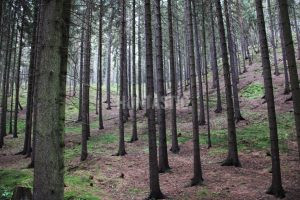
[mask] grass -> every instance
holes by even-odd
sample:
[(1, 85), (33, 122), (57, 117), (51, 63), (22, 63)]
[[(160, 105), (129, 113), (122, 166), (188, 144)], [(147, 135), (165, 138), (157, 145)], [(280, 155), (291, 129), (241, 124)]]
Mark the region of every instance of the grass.
[[(92, 181), (87, 175), (75, 174), (77, 175), (69, 174), (65, 174), (65, 185), (68, 187), (65, 187), (65, 195), (64, 200), (98, 200), (100, 199), (97, 194), (99, 189), (91, 186)], [(33, 184), (33, 174), (32, 170), (25, 169), (21, 170), (0, 170), (0, 178), (1, 182), (0, 189), (0, 200), (8, 200), (12, 198), (14, 188), (17, 186), (21, 186), (25, 187), (32, 188)]]
[[(243, 151), (264, 150), (268, 150), (270, 147), (269, 128), (268, 123), (266, 120), (260, 123), (253, 123), (245, 127), (237, 129), (237, 138), (238, 148)], [(279, 146), (280, 150), (284, 152), (288, 149), (286, 142), (291, 135), (291, 133), (294, 128), (294, 124), (293, 115), (290, 113), (283, 114), (279, 114), (277, 118)], [(211, 133), (211, 138), (213, 147), (218, 147), (213, 153), (223, 153), (227, 146), (227, 128), (222, 130), (213, 130)], [(207, 145), (207, 135), (200, 135), (200, 145)]]
[(260, 83), (256, 83), (258, 82), (254, 83), (253, 83), (249, 85), (241, 91), (241, 96), (245, 98), (251, 99), (255, 99), (260, 98), (264, 95), (264, 86)]

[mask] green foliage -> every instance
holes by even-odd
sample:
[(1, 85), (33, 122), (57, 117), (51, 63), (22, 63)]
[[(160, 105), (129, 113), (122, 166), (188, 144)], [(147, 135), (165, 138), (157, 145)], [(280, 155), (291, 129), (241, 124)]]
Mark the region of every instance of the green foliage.
[(0, 170), (0, 178), (1, 182), (0, 189), (0, 200), (9, 200), (12, 196), (14, 188), (17, 186), (29, 187), (32, 188), (33, 179), (32, 172), (33, 171), (27, 170)]
[(90, 185), (92, 182), (92, 180), (87, 176), (79, 175), (81, 176), (70, 175), (66, 175), (65, 178), (65, 183), (67, 187), (65, 189), (64, 199), (67, 200), (99, 200), (100, 198), (95, 196), (94, 194), (96, 189)]
[(264, 88), (262, 84), (258, 83), (253, 83), (249, 85), (241, 91), (241, 96), (247, 98), (252, 99), (256, 99), (262, 97), (264, 94)]

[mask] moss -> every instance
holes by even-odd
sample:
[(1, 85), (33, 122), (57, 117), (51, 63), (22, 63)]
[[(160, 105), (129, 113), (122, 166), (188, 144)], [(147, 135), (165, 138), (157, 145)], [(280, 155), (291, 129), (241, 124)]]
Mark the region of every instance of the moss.
[(90, 185), (92, 182), (92, 181), (88, 176), (80, 175), (73, 175), (67, 174), (65, 177), (65, 185), (67, 186), (65, 189), (64, 199), (67, 200), (99, 200), (100, 198), (95, 195), (96, 191), (96, 189), (95, 188), (90, 186)]
[(32, 171), (30, 170), (0, 170), (0, 178), (1, 182), (0, 189), (0, 199), (3, 200), (7, 200), (11, 198), (13, 193), (14, 188), (17, 186), (29, 187), (32, 188), (33, 178)]
[(241, 91), (241, 96), (249, 99), (254, 99), (261, 98), (264, 94), (264, 86), (260, 83), (253, 83), (249, 85)]

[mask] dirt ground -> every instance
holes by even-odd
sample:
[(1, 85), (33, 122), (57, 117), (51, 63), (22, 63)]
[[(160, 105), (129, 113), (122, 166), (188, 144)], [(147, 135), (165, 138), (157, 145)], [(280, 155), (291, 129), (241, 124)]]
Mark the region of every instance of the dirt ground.
[[(271, 184), (271, 158), (266, 155), (267, 149), (253, 149), (246, 151), (241, 150), (239, 154), (242, 167), (238, 168), (232, 167), (221, 167), (220, 162), (226, 158), (226, 151), (222, 151), (217, 144), (208, 150), (205, 144), (201, 146), (201, 158), (203, 170), (204, 183), (202, 186), (188, 187), (193, 171), (193, 162), (192, 158), (193, 152), (191, 139), (180, 143), (180, 151), (177, 155), (169, 152), (170, 171), (160, 175), (160, 183), (161, 189), (168, 199), (243, 199), (247, 200), (254, 199), (275, 199), (271, 196), (264, 193)], [(140, 140), (134, 143), (126, 143), (127, 155), (122, 157), (111, 156), (117, 151), (117, 142), (98, 145), (94, 149), (101, 148), (101, 151), (91, 151), (86, 162), (80, 162), (78, 154), (66, 162), (66, 169), (68, 173), (89, 175), (93, 183), (92, 187), (97, 188), (100, 199), (144, 199), (148, 193), (148, 159), (146, 118), (143, 111), (138, 111), (138, 132)], [(300, 168), (295, 138), (291, 138), (287, 142), (288, 150), (280, 153), (283, 186), (286, 191), (286, 199), (300, 199)], [(0, 152), (0, 169), (23, 169), (29, 164), (29, 158), (25, 159), (21, 156), (14, 155), (22, 145), (22, 138), (15, 140), (8, 136), (5, 140), (7, 144)], [(246, 120), (237, 124), (238, 128), (244, 127), (267, 120), (266, 115), (266, 106), (261, 98), (251, 99), (241, 98), (241, 109)], [(187, 107), (189, 91), (185, 91), (185, 99), (177, 109), (178, 133), (184, 136), (188, 133), (191, 137), (191, 107)], [(91, 138), (106, 134), (118, 134), (118, 109), (114, 107), (109, 111), (104, 109), (104, 118), (109, 120), (104, 121), (105, 130), (91, 129)], [(283, 95), (284, 74), (273, 78), (275, 89), (275, 97), (277, 114), (282, 113), (292, 112), (292, 102), (284, 102), (289, 96)], [(255, 64), (248, 66), (248, 72), (241, 75), (239, 86), (241, 90), (252, 83), (256, 82), (263, 83), (261, 72), (261, 65)], [(214, 107), (210, 108), (212, 130), (219, 130), (226, 129), (225, 105), (223, 100), (223, 114), (217, 114), (213, 113)], [(67, 133), (65, 141), (67, 149), (79, 146), (81, 138), (80, 134)], [(167, 133), (170, 134), (170, 101), (167, 97)], [(131, 122), (125, 124), (127, 138), (130, 138), (131, 128)], [(206, 127), (200, 127), (200, 137), (206, 137)], [(220, 87), (224, 92), (223, 76)], [(96, 121), (96, 115), (92, 114), (91, 121)], [(215, 96), (215, 90), (210, 89), (210, 94)], [(252, 112), (256, 112), (254, 116), (247, 116)], [(116, 105), (115, 100), (112, 105)]]

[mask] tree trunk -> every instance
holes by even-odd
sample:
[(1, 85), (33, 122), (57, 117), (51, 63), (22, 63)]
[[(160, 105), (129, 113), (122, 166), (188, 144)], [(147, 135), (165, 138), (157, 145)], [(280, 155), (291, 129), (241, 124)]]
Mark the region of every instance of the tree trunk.
[(117, 154), (115, 155), (120, 156), (124, 156), (126, 153), (125, 149), (124, 132), (124, 117), (125, 113), (124, 112), (124, 108), (126, 107), (125, 102), (126, 104), (124, 88), (125, 90), (124, 83), (125, 83), (124, 78), (125, 78), (124, 73), (126, 70), (126, 55), (127, 57), (126, 48), (126, 1), (124, 0), (120, 0), (120, 7), (121, 11), (120, 20), (120, 92), (119, 97), (120, 95), (119, 104), (119, 149)]
[(292, 7), (293, 16), (295, 29), (296, 33), (297, 40), (298, 54), (298, 60), (300, 60), (300, 31), (298, 25), (296, 13), (295, 7), (296, 5), (294, 0), (293, 1), (293, 3), (291, 7)]
[(143, 109), (142, 106), (142, 52), (141, 35), (141, 21), (140, 12), (141, 8), (139, 8), (138, 25), (138, 93), (139, 99), (138, 106), (138, 110), (142, 110)]
[[(71, 0), (58, 1), (52, 0), (41, 0), (39, 23), (39, 38), (37, 46), (38, 50), (37, 61), (41, 73), (37, 76), (37, 93), (36, 132), (35, 160), (33, 194), (33, 199), (43, 199), (47, 200), (58, 199), (63, 199), (64, 195), (64, 161), (63, 157), (64, 141), (64, 126), (66, 86), (69, 36), (69, 31), (71, 7)], [(57, 22), (57, 18), (62, 19)], [(59, 29), (56, 27), (62, 27)]]
[[(193, 177), (191, 181), (191, 186), (202, 184), (203, 180), (202, 175), (202, 171), (200, 155), (199, 136), (199, 130), (197, 106), (197, 90), (196, 79), (195, 64), (194, 45), (193, 26), (192, 17), (191, 0), (186, 0), (185, 3), (185, 22), (187, 27), (188, 47), (188, 54), (190, 71), (191, 89), (191, 94), (192, 112), (193, 134), (193, 155), (194, 173)], [(195, 1), (193, 1), (193, 4), (195, 4)]]
[(263, 72), (264, 82), (266, 98), (268, 110), (268, 115), (270, 134), (271, 147), (272, 165), (272, 184), (267, 193), (273, 195), (277, 197), (283, 198), (285, 193), (282, 187), (279, 152), (278, 141), (277, 125), (275, 107), (273, 89), (272, 77), (269, 56), (268, 44), (267, 39), (265, 27), (264, 15), (263, 10), (262, 0), (256, 0), (257, 21), (259, 30), (259, 37), (260, 41)]
[(103, 2), (102, 0), (100, 1), (99, 16), (99, 32), (98, 51), (98, 83), (99, 87), (98, 94), (98, 106), (99, 112), (98, 110), (99, 118), (99, 129), (104, 129), (103, 121), (102, 106), (102, 46), (103, 40), (102, 35), (103, 27), (102, 29), (103, 23), (103, 19), (104, 11), (103, 6)]
[(149, 199), (153, 198), (156, 199), (160, 199), (165, 198), (160, 189), (159, 178), (159, 173), (157, 157), (156, 133), (155, 120), (154, 97), (154, 91), (153, 70), (153, 66), (152, 43), (152, 36), (151, 13), (151, 9), (150, 0), (145, 0), (145, 27), (146, 49), (146, 61), (147, 85), (146, 83), (147, 89), (146, 91), (147, 95), (146, 101), (147, 100), (146, 106), (147, 106), (148, 127), (148, 131), (149, 157), (149, 168), (150, 190)]
[(280, 39), (282, 52), (282, 56), (284, 71), (285, 82), (284, 85), (285, 83), (284, 89), (284, 93), (282, 93), (286, 95), (290, 93), (290, 89), (289, 78), (287, 62), (286, 57), (286, 51), (285, 47), (284, 42), (283, 30), (281, 20), (279, 16), (280, 15), (278, 12), (279, 23)]
[[(208, 144), (208, 148), (210, 148), (212, 146), (211, 141), (210, 124), (209, 106), (209, 101), (208, 84), (208, 74), (207, 57), (206, 46), (206, 42), (205, 19), (205, 5), (203, 1), (204, 0), (201, 0), (202, 12), (202, 29), (203, 47), (203, 52), (204, 62), (205, 74), (206, 92), (206, 105), (207, 123), (207, 132), (208, 138), (207, 142)], [(194, 6), (195, 8), (195, 5)]]
[(89, 99), (90, 77), (90, 73), (91, 45), (91, 32), (92, 26), (91, 28), (92, 8), (92, 4), (91, 0), (87, 0), (87, 6), (85, 16), (85, 24), (86, 26), (85, 31), (86, 29), (84, 40), (84, 50), (85, 54), (83, 70), (83, 78), (82, 99), (82, 139), (81, 143), (82, 147), (81, 152), (81, 161), (87, 160), (86, 159), (88, 155), (87, 148), (87, 142), (89, 135), (89, 125), (90, 127), (89, 120)]
[(80, 52), (80, 72), (79, 85), (80, 83), (79, 90), (79, 107), (78, 118), (78, 122), (82, 121), (82, 99), (83, 81), (84, 59), (84, 39), (85, 35), (84, 20), (83, 20), (81, 32)]
[[(155, 38), (156, 54), (156, 63), (157, 85), (157, 109), (159, 137), (159, 162), (158, 166), (161, 173), (165, 172), (169, 169), (170, 169), (168, 162), (167, 146), (166, 135), (166, 130), (165, 107), (165, 101), (164, 74), (163, 56), (162, 41), (162, 34), (160, 6), (160, 0), (155, 0), (154, 4), (155, 20), (155, 34), (156, 40)], [(166, 66), (165, 64), (165, 68), (166, 70)]]
[(111, 19), (110, 17), (109, 28), (109, 40), (107, 56), (107, 74), (106, 91), (107, 96), (106, 94), (107, 99), (106, 100), (107, 106), (107, 110), (111, 110), (111, 91), (110, 87), (111, 79), (111, 52), (113, 36), (112, 33), (112, 28), (114, 15), (114, 11), (112, 8)]
[(234, 45), (231, 31), (230, 16), (229, 17), (230, 14), (228, 5), (227, 0), (224, 0), (224, 6), (225, 14), (227, 29), (227, 36), (229, 48), (230, 60), (231, 71), (232, 77), (231, 75), (232, 81), (232, 88), (234, 103), (234, 110), (235, 120), (238, 122), (244, 119), (241, 114), (240, 109), (238, 91), (238, 86), (236, 69), (237, 66), (236, 65), (234, 55)]
[(236, 136), (236, 129), (234, 121), (234, 112), (232, 96), (231, 84), (230, 77), (230, 71), (229, 67), (228, 58), (227, 46), (225, 36), (225, 32), (222, 13), (222, 9), (221, 5), (220, 0), (216, 0), (216, 6), (218, 21), (220, 40), (221, 47), (222, 53), (222, 57), (224, 76), (225, 87), (227, 108), (227, 112), (228, 134), (228, 154), (227, 159), (221, 164), (224, 166), (229, 166), (234, 165), (232, 166), (240, 167), (241, 165), (238, 156), (238, 154)]
[(221, 94), (220, 89), (219, 76), (219, 72), (217, 60), (216, 40), (215, 35), (215, 27), (214, 14), (213, 16), (214, 11), (213, 6), (213, 2), (211, 2), (210, 5), (210, 10), (211, 28), (211, 43), (210, 48), (211, 54), (210, 56), (211, 60), (211, 65), (214, 76), (213, 81), (215, 85), (215, 87), (217, 91), (217, 106), (215, 112), (216, 113), (221, 113), (222, 111)]
[(271, 9), (271, 5), (270, 0), (267, 0), (268, 8), (268, 13), (270, 21), (271, 38), (271, 43), (273, 50), (273, 55), (275, 70), (274, 74), (277, 76), (279, 75), (279, 71), (278, 66), (277, 57), (276, 46), (275, 39), (274, 24), (273, 17)]
[(21, 27), (20, 34), (19, 48), (18, 59), (18, 63), (16, 79), (16, 92), (15, 103), (14, 120), (14, 124), (13, 137), (15, 138), (19, 137), (17, 135), (18, 129), (17, 131), (18, 118), (19, 98), (20, 80), (20, 71), (23, 46), (23, 41), (24, 19), (25, 15), (26, 14), (22, 13)]
[(299, 81), (296, 62), (295, 53), (293, 42), (293, 40), (291, 30), (290, 21), (288, 9), (288, 5), (287, 0), (278, 0), (280, 12), (280, 16), (283, 30), (284, 41), (285, 45), (288, 64), (290, 79), (292, 95), (294, 111), (295, 122), (296, 128), (297, 138), (299, 157), (300, 159), (300, 96)]
[(172, 14), (173, 16), (172, 5), (171, 0), (168, 0), (168, 20), (169, 28), (168, 26), (169, 32), (169, 45), (170, 63), (171, 83), (171, 126), (172, 142), (172, 146), (170, 150), (174, 153), (178, 153), (180, 149), (178, 145), (177, 131), (176, 112), (176, 105), (177, 97), (176, 92), (177, 88), (176, 81), (176, 71), (174, 51), (174, 47), (173, 30), (173, 19)]

